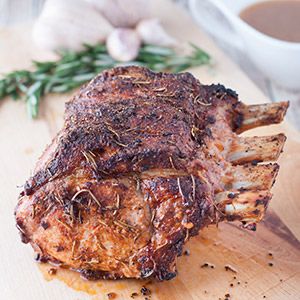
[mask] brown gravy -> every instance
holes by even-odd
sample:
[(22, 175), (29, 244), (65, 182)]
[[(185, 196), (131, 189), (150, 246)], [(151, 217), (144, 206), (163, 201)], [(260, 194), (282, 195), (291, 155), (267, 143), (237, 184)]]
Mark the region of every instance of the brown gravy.
[(270, 1), (265, 1), (253, 4), (244, 9), (240, 14), (240, 18), (257, 30), (265, 34), (274, 38), (282, 40), (291, 42), (300, 43), (300, 0), (272, 0)]

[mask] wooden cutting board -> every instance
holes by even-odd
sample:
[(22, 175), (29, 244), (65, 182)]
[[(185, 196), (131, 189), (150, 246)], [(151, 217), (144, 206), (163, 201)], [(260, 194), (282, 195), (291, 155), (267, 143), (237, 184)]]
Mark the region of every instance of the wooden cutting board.
[[(284, 152), (280, 159), (281, 169), (274, 190), (274, 196), (266, 219), (258, 227), (256, 233), (243, 230), (236, 224), (220, 224), (219, 228), (211, 227), (202, 231), (200, 236), (194, 238), (185, 246), (191, 253), (178, 259), (178, 277), (172, 281), (159, 283), (132, 280), (87, 282), (81, 279), (78, 274), (64, 270), (58, 270), (56, 275), (47, 274), (49, 265), (38, 266), (33, 259), (33, 252), (30, 246), (21, 244), (15, 225), (13, 212), (19, 190), (17, 186), (23, 183), (30, 174), (36, 160), (44, 148), (62, 125), (64, 103), (71, 95), (52, 95), (44, 99), (39, 120), (31, 121), (26, 115), (24, 103), (6, 99), (0, 105), (0, 188), (1, 192), (0, 209), (0, 234), (1, 238), (0, 247), (0, 299), (11, 300), (44, 300), (107, 299), (107, 293), (117, 293), (117, 299), (131, 299), (130, 295), (135, 292), (140, 293), (141, 286), (145, 285), (152, 291), (150, 298), (163, 300), (172, 299), (180, 300), (195, 299), (226, 299), (225, 294), (230, 294), (230, 299), (278, 299), (300, 299), (300, 244), (298, 240), (300, 236), (300, 154), (299, 133), (295, 131), (286, 123), (282, 125), (259, 129), (248, 134), (270, 134), (284, 131), (289, 136)], [(190, 71), (204, 83), (220, 82), (238, 91), (241, 99), (247, 103), (260, 103), (269, 101), (241, 71), (238, 67), (231, 62), (192, 21), (189, 16), (169, 2), (156, 0), (153, 6), (153, 14), (160, 17), (168, 30), (183, 43), (193, 42), (207, 50), (214, 59), (214, 66), (194, 69)], [(30, 66), (30, 60), (52, 58), (51, 54), (39, 50), (33, 46), (30, 37), (30, 25), (20, 25), (15, 28), (0, 30), (0, 71), (4, 72)], [(229, 264), (237, 273), (224, 268)], [(145, 299), (139, 296), (135, 299)]]

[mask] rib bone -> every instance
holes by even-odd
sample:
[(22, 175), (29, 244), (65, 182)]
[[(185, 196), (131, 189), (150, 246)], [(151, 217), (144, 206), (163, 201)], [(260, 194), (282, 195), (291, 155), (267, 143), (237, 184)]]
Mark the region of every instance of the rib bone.
[(234, 221), (238, 220), (246, 224), (252, 224), (260, 221), (263, 217), (269, 201), (271, 198), (271, 193), (267, 190), (262, 191), (258, 191), (224, 192), (217, 194), (215, 200), (218, 211), (222, 214), (221, 218), (230, 221)]
[(260, 165), (254, 166), (250, 165), (236, 166), (232, 168), (231, 173), (231, 177), (230, 175), (226, 178), (228, 183), (226, 184), (227, 188), (235, 190), (245, 189), (267, 190), (271, 188), (274, 182), (278, 172), (279, 168), (279, 164), (268, 164), (266, 165)]
[(287, 102), (279, 102), (275, 103), (269, 103), (257, 105), (247, 105), (241, 104), (237, 107), (237, 111), (239, 112), (242, 117), (242, 122), (236, 130), (237, 134), (243, 132), (247, 130), (261, 126), (280, 123), (283, 119), (286, 113), (289, 103)]
[(282, 150), (286, 138), (284, 134), (277, 134), (279, 135), (256, 137), (243, 137), (238, 139), (232, 143), (231, 150), (228, 155), (227, 159), (234, 164), (241, 164), (248, 163), (254, 161), (260, 162), (265, 161), (272, 161), (277, 160)]

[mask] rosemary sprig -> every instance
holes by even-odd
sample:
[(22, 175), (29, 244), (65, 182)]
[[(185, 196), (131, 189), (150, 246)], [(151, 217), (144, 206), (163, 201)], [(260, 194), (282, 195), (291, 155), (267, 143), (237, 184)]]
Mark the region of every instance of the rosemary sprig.
[[(101, 44), (96, 45), (85, 45), (83, 50), (79, 52), (75, 52), (67, 51), (59, 53), (60, 57), (57, 61), (47, 61), (43, 62), (33, 61), (34, 71), (23, 70), (19, 70), (6, 74), (0, 81), (0, 99), (10, 96), (15, 100), (22, 98), (26, 100), (29, 117), (36, 118), (38, 114), (39, 104), (43, 96), (49, 93), (62, 93), (67, 92), (85, 83), (104, 70), (123, 64), (111, 58), (107, 52), (105, 45)], [(179, 56), (173, 49), (149, 45), (144, 45), (140, 50), (136, 60), (125, 64), (128, 65), (138, 65), (147, 67), (155, 71), (160, 71), (179, 72), (191, 67), (198, 66), (209, 63), (210, 57), (206, 52), (192, 44), (192, 51), (190, 55), (186, 56)]]

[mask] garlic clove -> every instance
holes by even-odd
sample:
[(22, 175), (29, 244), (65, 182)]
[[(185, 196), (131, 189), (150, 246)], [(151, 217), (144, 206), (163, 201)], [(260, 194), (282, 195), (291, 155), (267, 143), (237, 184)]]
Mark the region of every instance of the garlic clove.
[(171, 46), (175, 46), (177, 43), (176, 39), (175, 39), (166, 32), (158, 19), (147, 19), (140, 21), (137, 26), (136, 29), (141, 38), (143, 42), (147, 44), (151, 44), (159, 46), (164, 46), (168, 47)]
[(141, 39), (135, 30), (126, 28), (117, 28), (109, 35), (106, 42), (107, 50), (111, 57), (118, 61), (123, 62), (127, 62), (135, 59), (138, 55), (141, 43)]
[(100, 13), (96, 11), (92, 5), (83, 0), (48, 0), (45, 4), (42, 12), (35, 24), (32, 33), (34, 42), (40, 47), (49, 50), (55, 50), (66, 49), (78, 51), (83, 48), (83, 43), (94, 44), (100, 42), (104, 42), (109, 34), (113, 29), (111, 25)]
[(149, 7), (151, 1), (147, 0), (85, 0), (87, 1), (95, 6), (95, 8), (99, 10), (114, 27), (133, 27), (141, 20), (145, 18), (149, 17)]

